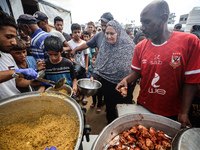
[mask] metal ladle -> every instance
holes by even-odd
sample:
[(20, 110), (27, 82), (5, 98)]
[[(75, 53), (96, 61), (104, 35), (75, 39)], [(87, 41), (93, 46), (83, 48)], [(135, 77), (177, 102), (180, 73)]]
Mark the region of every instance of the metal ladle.
[[(59, 88), (65, 84), (66, 80), (66, 78), (62, 78), (56, 82), (49, 80), (48, 80), (38, 77), (35, 81), (45, 82), (46, 83), (52, 84), (55, 86), (53, 88), (57, 89), (58, 88)], [(12, 76), (15, 78), (24, 78), (24, 75), (20, 73), (16, 73)]]

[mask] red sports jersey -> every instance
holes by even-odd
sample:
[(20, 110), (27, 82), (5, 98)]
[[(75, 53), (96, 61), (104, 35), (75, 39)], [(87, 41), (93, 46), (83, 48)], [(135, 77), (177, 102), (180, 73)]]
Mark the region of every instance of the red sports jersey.
[(141, 88), (138, 100), (139, 103), (148, 109), (157, 114), (165, 116), (170, 116), (177, 115), (180, 111), (181, 106), (181, 102), (182, 90), (184, 82), (189, 83), (200, 83), (200, 43), (198, 38), (192, 34), (188, 34), (180, 32), (173, 32), (169, 40), (161, 45), (156, 45), (151, 42), (151, 40), (145, 40), (140, 43), (136, 46), (134, 54), (131, 68), (139, 73), (142, 77), (140, 86)]

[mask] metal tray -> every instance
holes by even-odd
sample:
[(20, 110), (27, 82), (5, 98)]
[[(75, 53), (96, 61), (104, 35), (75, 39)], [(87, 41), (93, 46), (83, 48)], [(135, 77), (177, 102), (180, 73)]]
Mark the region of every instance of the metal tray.
[(185, 128), (178, 132), (174, 139), (172, 143), (172, 150), (199, 150), (200, 148), (200, 128)]
[(109, 141), (110, 141), (117, 135), (125, 130), (130, 129), (132, 126), (143, 125), (148, 128), (150, 127), (154, 127), (156, 130), (160, 130), (162, 131), (169, 136), (173, 138), (177, 133), (180, 129), (181, 125), (180, 123), (162, 116), (154, 114), (126, 114), (116, 119), (104, 128), (99, 135), (94, 143), (93, 142), (92, 150), (102, 150), (106, 145)]

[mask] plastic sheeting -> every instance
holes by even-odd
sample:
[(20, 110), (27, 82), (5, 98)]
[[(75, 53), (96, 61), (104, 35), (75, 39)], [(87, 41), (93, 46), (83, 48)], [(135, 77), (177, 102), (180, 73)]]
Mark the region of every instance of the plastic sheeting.
[(5, 12), (10, 15), (11, 15), (11, 14), (10, 10), (6, 1), (0, 1), (0, 5), (4, 12)]
[(22, 5), (21, 0), (9, 0), (12, 11), (10, 9), (6, 0), (1, 1), (1, 0), (0, 1), (0, 6), (2, 7), (3, 11), (7, 13), (11, 16), (13, 15), (14, 19), (17, 20), (20, 15), (23, 14), (24, 14), (24, 13)]
[(20, 15), (23, 14), (24, 14), (23, 8), (22, 5), (21, 0), (9, 0), (10, 2), (11, 7), (13, 12), (13, 15), (15, 19), (16, 21)]
[(52, 25), (53, 27), (54, 25), (54, 19), (56, 16), (60, 16), (63, 20), (64, 22), (63, 31), (69, 34), (70, 32), (71, 34), (71, 14), (68, 12), (54, 8), (47, 5), (43, 4), (39, 2), (38, 3), (40, 11), (45, 13), (49, 19), (48, 20), (48, 24)]
[(200, 25), (200, 7), (194, 7), (190, 13), (189, 13), (186, 25), (185, 32), (188, 33), (190, 32), (190, 28), (191, 29), (193, 25)]

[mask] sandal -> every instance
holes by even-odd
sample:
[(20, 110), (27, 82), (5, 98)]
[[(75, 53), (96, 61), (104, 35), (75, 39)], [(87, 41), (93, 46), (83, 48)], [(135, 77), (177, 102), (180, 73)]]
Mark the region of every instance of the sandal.
[(101, 112), (101, 108), (99, 107), (98, 106), (96, 112), (99, 113)]
[(92, 103), (90, 106), (90, 108), (94, 108), (96, 106)]

